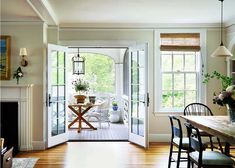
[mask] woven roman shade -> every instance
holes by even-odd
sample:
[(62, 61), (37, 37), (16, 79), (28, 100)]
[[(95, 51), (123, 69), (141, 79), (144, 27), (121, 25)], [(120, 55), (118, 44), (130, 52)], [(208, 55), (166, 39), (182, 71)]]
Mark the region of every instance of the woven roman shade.
[(162, 51), (200, 51), (200, 34), (198, 33), (161, 33), (160, 36), (161, 40), (160, 49)]

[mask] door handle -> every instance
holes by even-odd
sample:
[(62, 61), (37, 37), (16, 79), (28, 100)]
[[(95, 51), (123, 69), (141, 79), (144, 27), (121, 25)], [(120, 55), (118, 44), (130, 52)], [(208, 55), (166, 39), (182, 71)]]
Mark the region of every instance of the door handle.
[(149, 93), (147, 93), (147, 107), (149, 107), (150, 100), (149, 95)]
[(48, 94), (48, 104), (49, 108), (52, 102), (51, 101), (51, 94)]

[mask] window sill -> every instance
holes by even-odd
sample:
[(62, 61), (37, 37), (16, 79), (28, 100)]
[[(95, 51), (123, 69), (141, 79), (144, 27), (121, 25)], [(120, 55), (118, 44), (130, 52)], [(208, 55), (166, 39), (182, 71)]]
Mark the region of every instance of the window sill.
[(183, 111), (160, 111), (156, 112), (153, 112), (155, 116), (165, 116), (163, 117), (171, 115), (178, 116), (184, 115)]

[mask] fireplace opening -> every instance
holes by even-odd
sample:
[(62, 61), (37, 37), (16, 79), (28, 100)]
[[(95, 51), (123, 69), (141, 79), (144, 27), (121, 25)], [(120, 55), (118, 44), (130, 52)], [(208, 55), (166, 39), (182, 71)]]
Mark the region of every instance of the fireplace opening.
[(0, 103), (1, 107), (0, 113), (1, 119), (1, 124), (0, 122), (1, 132), (1, 137), (4, 138), (4, 147), (6, 147), (9, 149), (12, 147), (14, 147), (13, 155), (16, 155), (18, 152), (19, 143), (18, 140), (18, 102), (2, 102)]

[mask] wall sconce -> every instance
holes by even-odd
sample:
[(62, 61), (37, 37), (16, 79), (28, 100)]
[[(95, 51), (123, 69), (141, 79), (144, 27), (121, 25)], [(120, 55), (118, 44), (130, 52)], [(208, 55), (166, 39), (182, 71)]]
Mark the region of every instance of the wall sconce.
[(85, 59), (82, 57), (80, 57), (79, 52), (79, 47), (78, 49), (78, 54), (72, 58), (73, 66), (73, 74), (78, 74), (76, 75), (85, 74)]
[(20, 52), (19, 55), (23, 57), (22, 58), (20, 64), (24, 67), (26, 67), (28, 64), (28, 62), (25, 57), (27, 56), (27, 52), (26, 48), (20, 48)]

